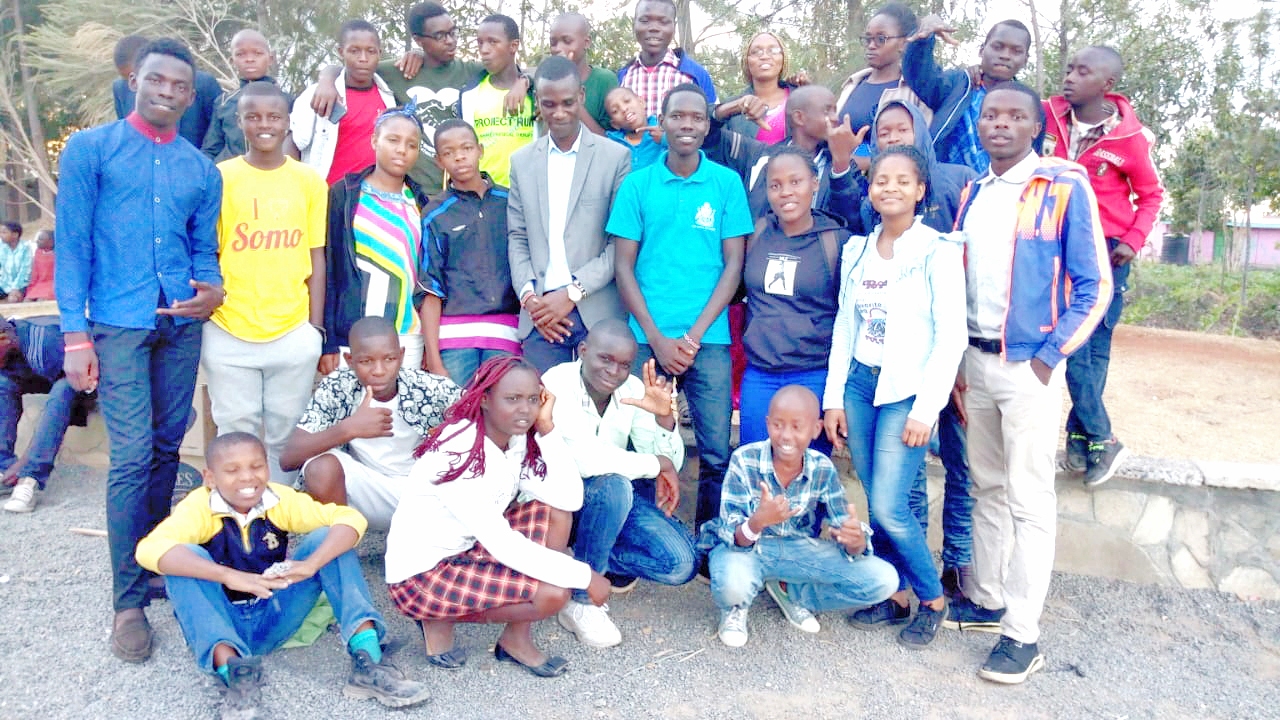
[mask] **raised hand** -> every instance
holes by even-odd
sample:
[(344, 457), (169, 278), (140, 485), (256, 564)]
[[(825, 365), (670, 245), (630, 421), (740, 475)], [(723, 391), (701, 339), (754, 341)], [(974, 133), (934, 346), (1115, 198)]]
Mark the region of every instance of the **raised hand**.
[(535, 421), (535, 428), (536, 432), (544, 436), (551, 432), (554, 428), (554, 423), (552, 417), (552, 413), (555, 402), (555, 396), (544, 388), (541, 391), (541, 406), (537, 417)]
[(937, 14), (931, 14), (919, 21), (917, 32), (908, 39), (912, 41), (924, 39), (935, 34), (938, 38), (951, 45), (958, 46), (960, 42), (953, 36), (957, 29), (945, 21)]
[(803, 508), (793, 509), (785, 495), (773, 496), (766, 483), (760, 482), (761, 500), (759, 506), (750, 518), (754, 525), (761, 531), (768, 527), (779, 524), (801, 513)]
[(642, 378), (645, 389), (644, 395), (640, 399), (628, 398), (621, 399), (619, 403), (637, 407), (650, 413), (659, 418), (663, 418), (671, 416), (674, 410), (674, 404), (672, 400), (672, 391), (673, 381), (669, 381), (657, 374), (657, 364), (655, 358), (651, 358), (642, 365)]
[(845, 115), (840, 122), (830, 117), (827, 139), (829, 151), (833, 159), (833, 172), (839, 173), (848, 169), (854, 152), (863, 142), (870, 128), (865, 126), (855, 133), (852, 129), (850, 116)]
[(393, 437), (393, 417), (390, 409), (372, 406), (372, 391), (366, 389), (363, 400), (354, 413), (343, 421), (349, 434), (353, 438), (364, 438)]

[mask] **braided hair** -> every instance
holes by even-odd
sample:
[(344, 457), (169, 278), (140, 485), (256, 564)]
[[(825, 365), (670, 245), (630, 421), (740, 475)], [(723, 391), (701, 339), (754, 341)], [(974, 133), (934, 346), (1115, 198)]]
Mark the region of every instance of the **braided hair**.
[[(436, 481), (437, 485), (447, 483), (469, 473), (482, 476), (485, 471), (484, 441), (486, 437), (484, 413), (480, 401), (512, 370), (526, 370), (539, 377), (536, 367), (520, 357), (506, 355), (489, 359), (481, 364), (456, 401), (446, 409), (442, 422), (431, 431), (415, 451), (413, 456), (420, 457), (428, 452), (440, 451), (445, 444), (471, 427), (475, 427), (475, 440), (466, 454), (447, 451), (451, 458), (450, 468)], [(527, 447), (521, 470), (527, 470), (540, 480), (546, 476), (546, 465), (532, 431), (526, 434)], [(444, 437), (444, 429), (456, 425), (460, 427)]]

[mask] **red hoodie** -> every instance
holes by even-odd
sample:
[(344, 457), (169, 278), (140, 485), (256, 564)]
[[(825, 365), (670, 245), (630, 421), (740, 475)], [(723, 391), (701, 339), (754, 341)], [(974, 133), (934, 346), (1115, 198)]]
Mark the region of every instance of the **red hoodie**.
[[(1131, 247), (1136, 253), (1141, 250), (1156, 221), (1162, 202), (1164, 191), (1151, 155), (1155, 137), (1138, 120), (1129, 101), (1120, 94), (1107, 94), (1106, 98), (1117, 106), (1121, 118), (1119, 125), (1088, 149), (1076, 160), (1085, 170), (1098, 201), (1101, 223), (1106, 237), (1115, 238)], [(1043, 155), (1067, 159), (1070, 142), (1071, 104), (1062, 96), (1054, 96), (1045, 102), (1046, 123)]]

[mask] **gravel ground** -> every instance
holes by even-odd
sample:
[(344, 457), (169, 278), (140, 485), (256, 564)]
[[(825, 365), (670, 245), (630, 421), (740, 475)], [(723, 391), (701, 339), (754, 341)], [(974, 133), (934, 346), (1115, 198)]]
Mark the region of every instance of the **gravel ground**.
[[(853, 630), (839, 615), (822, 615), (823, 631), (810, 637), (792, 629), (765, 595), (752, 607), (750, 644), (739, 650), (724, 648), (714, 636), (716, 614), (705, 585), (668, 588), (642, 583), (635, 592), (612, 602), (612, 614), (625, 636), (621, 647), (596, 651), (580, 645), (552, 620), (536, 630), (544, 648), (571, 660), (570, 674), (558, 679), (538, 679), (491, 657), (497, 627), (461, 627), (457, 638), (472, 654), (466, 668), (452, 672), (428, 666), (419, 640), (398, 653), (397, 662), (413, 676), (432, 683), (435, 697), (426, 706), (397, 712), (399, 717), (504, 718), (882, 718), (1280, 718), (1280, 604), (1247, 604), (1216, 592), (1140, 586), (1088, 577), (1055, 576), (1043, 624), (1047, 670), (1020, 687), (995, 686), (975, 676), (995, 636), (943, 630), (933, 645), (919, 652), (901, 648), (892, 633)], [(195, 669), (167, 603), (154, 604), (148, 614), (158, 635), (155, 656), (143, 665), (125, 665), (109, 655), (109, 575), (105, 540), (69, 534), (68, 527), (103, 527), (104, 472), (81, 467), (59, 468), (34, 515), (0, 514), (0, 604), (9, 610), (10, 624), (0, 625), (0, 718), (216, 718), (219, 697), (215, 684)], [(332, 632), (312, 647), (279, 652), (267, 658), (265, 702), (270, 718), (381, 718), (388, 712), (373, 703), (348, 701), (339, 693), (350, 667)], [(393, 637), (414, 640), (413, 625), (390, 609), (385, 592), (380, 592), (382, 537), (372, 534), (361, 550), (378, 605), (386, 613)]]

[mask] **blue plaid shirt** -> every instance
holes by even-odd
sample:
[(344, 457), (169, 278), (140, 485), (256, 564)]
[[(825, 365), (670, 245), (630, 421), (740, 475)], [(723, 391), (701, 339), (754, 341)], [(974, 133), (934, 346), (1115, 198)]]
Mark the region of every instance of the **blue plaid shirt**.
[(793, 509), (803, 507), (804, 511), (781, 523), (765, 528), (761, 537), (786, 538), (817, 538), (825, 521), (833, 527), (842, 525), (848, 517), (845, 494), (836, 469), (828, 457), (812, 449), (806, 450), (802, 473), (784, 490), (773, 469), (771, 442), (764, 440), (741, 446), (732, 454), (724, 480), (719, 516), (705, 524), (703, 535), (712, 534), (726, 544), (735, 545), (735, 531), (759, 507), (761, 496), (760, 484), (764, 482), (774, 496), (785, 495)]
[(939, 161), (963, 165), (974, 169), (980, 177), (986, 173), (990, 165), (990, 157), (982, 147), (978, 130), (978, 121), (981, 115), (981, 108), (988, 89), (979, 84), (970, 91), (968, 108), (951, 133), (950, 141), (942, 147), (944, 157), (939, 157)]

